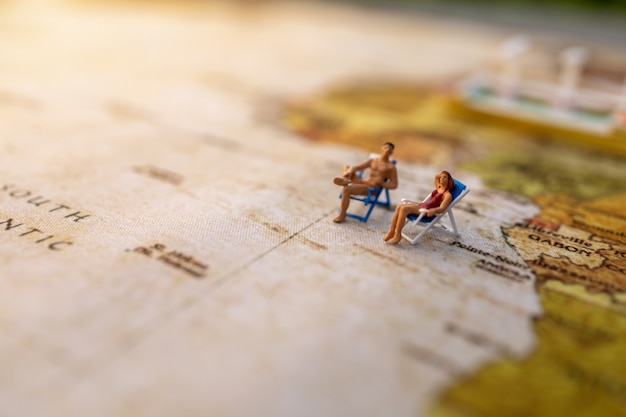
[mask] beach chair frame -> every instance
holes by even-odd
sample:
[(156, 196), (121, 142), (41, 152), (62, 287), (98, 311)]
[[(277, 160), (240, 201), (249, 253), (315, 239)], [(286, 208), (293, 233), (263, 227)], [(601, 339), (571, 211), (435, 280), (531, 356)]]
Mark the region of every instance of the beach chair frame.
[[(442, 229), (452, 232), (457, 236), (460, 236), (456, 223), (452, 209), (462, 199), (470, 192), (469, 188), (464, 184), (455, 178), (454, 180), (455, 186), (451, 191), (452, 197), (452, 201), (444, 212), (431, 217), (426, 217), (427, 209), (421, 209), (419, 215), (409, 215), (407, 221), (412, 226), (422, 224), (423, 228), (416, 236), (412, 237), (405, 231), (408, 224), (406, 224), (401, 235), (413, 245), (417, 243), (419, 239), (432, 229), (435, 225), (439, 224)], [(448, 215), (450, 226), (440, 221)], [(402, 199), (402, 202), (416, 202), (406, 199)], [(428, 201), (428, 195), (422, 202)]]
[[(367, 222), (375, 206), (390, 208), (391, 204), (389, 189), (382, 187), (369, 187), (369, 191), (367, 195), (355, 195), (350, 197), (350, 199), (361, 202), (367, 209), (364, 215), (347, 212), (346, 216), (357, 219), (363, 222)], [(357, 174), (359, 178), (363, 178), (365, 170), (361, 170)], [(370, 154), (369, 159), (378, 158), (379, 154)], [(391, 162), (396, 166), (396, 160), (391, 159)], [(340, 193), (338, 198), (342, 198), (342, 193)]]

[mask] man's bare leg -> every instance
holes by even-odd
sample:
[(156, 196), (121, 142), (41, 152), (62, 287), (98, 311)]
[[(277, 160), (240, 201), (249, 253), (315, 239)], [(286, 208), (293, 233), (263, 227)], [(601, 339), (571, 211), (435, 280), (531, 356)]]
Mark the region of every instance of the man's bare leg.
[(348, 179), (343, 177), (337, 177), (333, 179), (334, 184), (341, 186), (346, 186), (350, 184), (352, 182)]
[(348, 165), (342, 166), (342, 176), (334, 178), (333, 182), (337, 185), (342, 186), (346, 186), (352, 183), (359, 183), (361, 182), (356, 173), (350, 171), (351, 167)]
[(339, 223), (345, 220), (346, 215), (350, 202), (350, 196), (355, 195), (367, 195), (369, 191), (369, 187), (364, 185), (354, 184), (343, 187), (339, 214), (332, 220), (336, 223)]
[(346, 214), (350, 201), (350, 196), (347, 190), (348, 187), (344, 187), (343, 191), (342, 192), (342, 196), (340, 206), (340, 213), (332, 220), (336, 223), (339, 223), (344, 221), (346, 216)]

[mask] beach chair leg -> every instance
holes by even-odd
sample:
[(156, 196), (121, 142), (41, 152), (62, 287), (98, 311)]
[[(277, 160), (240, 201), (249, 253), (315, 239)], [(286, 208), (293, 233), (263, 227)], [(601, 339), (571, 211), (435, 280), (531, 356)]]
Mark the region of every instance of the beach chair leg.
[(412, 245), (415, 245), (421, 237), (427, 233), (432, 227), (434, 227), (435, 222), (434, 221), (430, 223), (425, 227), (423, 229), (411, 242)]
[[(423, 228), (417, 236), (413, 237), (410, 237), (405, 231), (404, 227), (402, 233), (402, 237), (409, 241), (413, 246), (422, 236), (424, 234), (429, 230), (432, 224), (428, 224), (427, 226)], [(414, 220), (407, 220), (407, 222), (413, 224), (411, 225), (416, 225), (420, 223), (420, 220), (424, 217), (425, 213), (420, 213), (420, 215)], [(406, 223), (405, 226), (406, 228)]]
[[(389, 191), (388, 189), (384, 189), (384, 193), (385, 197), (383, 201), (382, 197), (379, 197), (379, 199), (377, 202), (378, 205), (386, 207), (390, 207), (390, 198)], [(381, 192), (382, 194), (382, 189)]]
[(376, 205), (375, 203), (371, 204), (365, 215), (362, 219), (363, 222), (367, 222), (369, 218), (371, 213)]
[(458, 236), (459, 234), (455, 220), (452, 210), (449, 210), (448, 213), (450, 220), (454, 233)]

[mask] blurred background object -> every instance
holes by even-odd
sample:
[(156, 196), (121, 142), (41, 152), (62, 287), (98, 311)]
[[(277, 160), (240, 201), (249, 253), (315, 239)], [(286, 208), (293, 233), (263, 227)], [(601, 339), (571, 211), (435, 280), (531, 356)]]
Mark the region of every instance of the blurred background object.
[[(169, 5), (201, 5), (209, 3), (237, 3), (250, 6), (264, 3), (313, 2), (341, 3), (387, 11), (424, 14), (439, 18), (453, 19), (504, 28), (513, 31), (538, 31), (558, 34), (565, 36), (620, 46), (626, 42), (626, 0), (499, 0), (495, 1), (483, 0), (265, 0), (138, 0), (131, 1), (110, 0), (63, 0), (79, 4), (94, 4), (98, 3), (126, 5), (132, 4), (150, 7)], [(0, 5), (10, 3), (12, 0), (0, 0)]]
[(483, 0), (389, 0), (385, 1), (375, 0), (343, 0), (344, 2), (374, 7), (380, 7), (431, 14), (441, 17), (469, 20), (481, 23), (506, 27), (514, 30), (518, 29), (529, 30), (535, 29), (543, 31), (556, 32), (580, 38), (590, 37), (597, 41), (619, 44), (626, 40), (626, 1), (622, 0), (502, 0), (495, 1)]

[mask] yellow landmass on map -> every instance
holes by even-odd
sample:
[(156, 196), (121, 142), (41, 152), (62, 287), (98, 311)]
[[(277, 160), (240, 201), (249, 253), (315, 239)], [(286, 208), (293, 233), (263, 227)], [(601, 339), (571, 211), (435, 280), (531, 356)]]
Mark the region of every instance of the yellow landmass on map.
[(556, 279), (565, 283), (576, 283), (582, 285), (592, 292), (600, 292), (619, 296), (616, 300), (621, 299), (626, 291), (626, 219), (623, 209), (626, 205), (626, 195), (622, 194), (616, 196), (584, 201), (580, 201), (564, 195), (544, 195), (534, 199), (543, 208), (538, 218), (525, 225), (517, 226), (507, 231), (509, 241), (516, 247), (524, 259), (532, 265), (538, 275), (550, 279)]
[(464, 382), (448, 390), (437, 405), (430, 410), (429, 417), (475, 417), (530, 416), (539, 417), (572, 416), (589, 417), (626, 415), (626, 363), (623, 359), (626, 354), (626, 317), (613, 311), (595, 306), (560, 293), (540, 287), (539, 291), (545, 313), (535, 326), (539, 342), (535, 352), (528, 358), (520, 362), (505, 361), (487, 366)]
[(586, 287), (556, 280), (544, 280), (540, 283), (544, 289), (561, 293), (597, 306), (602, 308), (609, 309), (626, 316), (626, 293), (616, 293), (611, 295), (604, 293), (591, 293)]
[(514, 245), (523, 258), (543, 280), (555, 279), (567, 283), (583, 285), (588, 291), (593, 292), (605, 293), (611, 295), (626, 292), (626, 259), (622, 256), (623, 246), (617, 244), (613, 245), (588, 232), (578, 230), (569, 226), (561, 225), (552, 230), (543, 222), (541, 227), (538, 221), (533, 222), (527, 223), (504, 229), (508, 242)]
[(567, 226), (558, 226), (554, 231), (531, 223), (527, 223), (508, 228), (503, 230), (508, 236), (508, 241), (513, 244), (522, 255), (525, 260), (530, 262), (535, 261), (542, 257), (561, 259), (565, 262), (591, 270), (598, 268), (604, 263), (605, 259), (599, 252), (610, 248), (609, 244), (599, 241), (590, 234)]
[[(626, 242), (626, 216), (624, 208), (626, 204), (626, 194), (621, 194), (600, 198), (580, 201), (568, 195), (558, 194), (546, 194), (534, 198), (535, 202), (542, 208), (541, 218), (557, 223), (563, 224), (587, 231), (599, 236), (621, 242)], [(622, 257), (626, 260), (626, 254)]]
[[(583, 202), (565, 195), (545, 195), (534, 199), (542, 208), (540, 215), (526, 223), (503, 229), (507, 239), (534, 270), (545, 314), (536, 320), (535, 327), (539, 342), (537, 349), (529, 358), (520, 362), (506, 361), (488, 366), (465, 382), (448, 390), (430, 413), (430, 417), (491, 416), (626, 416), (626, 362), (622, 359), (626, 353), (626, 277), (626, 219), (622, 214), (626, 198), (622, 195)], [(523, 396), (514, 394), (523, 391)]]

